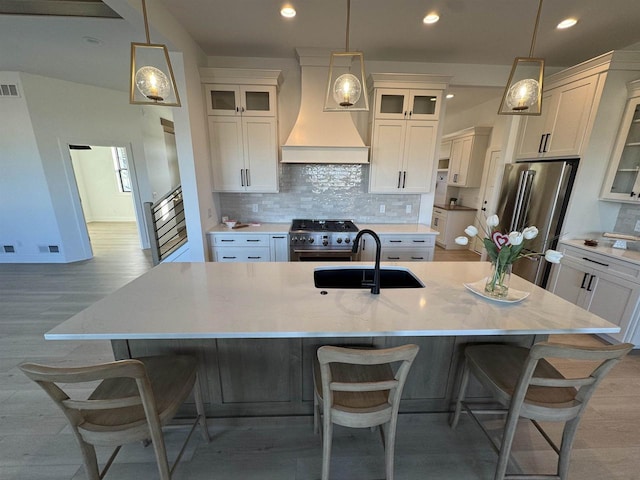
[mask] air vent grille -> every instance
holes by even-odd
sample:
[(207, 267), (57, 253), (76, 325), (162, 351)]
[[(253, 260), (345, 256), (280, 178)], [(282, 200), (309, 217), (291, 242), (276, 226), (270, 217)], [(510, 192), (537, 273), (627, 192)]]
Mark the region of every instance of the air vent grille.
[(0, 97), (20, 97), (17, 85), (15, 84), (0, 84)]

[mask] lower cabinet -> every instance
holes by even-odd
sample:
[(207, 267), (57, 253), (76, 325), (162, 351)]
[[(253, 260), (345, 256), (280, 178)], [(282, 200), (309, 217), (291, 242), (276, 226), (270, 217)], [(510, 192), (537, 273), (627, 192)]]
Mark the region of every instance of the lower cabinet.
[[(379, 235), (381, 243), (381, 261), (396, 262), (433, 261), (435, 242), (435, 235), (429, 234), (390, 234), (382, 233)], [(376, 244), (373, 238), (368, 235), (363, 235), (360, 246), (360, 261), (372, 262), (375, 260)]]
[(476, 210), (447, 210), (443, 208), (433, 207), (431, 228), (439, 232), (435, 243), (439, 246), (445, 249), (468, 249), (468, 246), (457, 245), (453, 239), (464, 234), (464, 229), (469, 225), (473, 225), (475, 221)]
[(289, 250), (288, 245), (288, 234), (263, 234), (241, 233), (213, 233), (209, 235), (210, 241), (210, 247), (213, 260), (217, 262), (284, 262), (288, 261)]
[[(199, 376), (207, 414), (214, 417), (237, 416), (294, 415), (311, 415), (313, 406), (313, 380), (312, 367), (317, 348), (323, 345), (354, 346), (372, 346), (376, 348), (387, 348), (412, 343), (421, 347), (411, 369), (404, 389), (400, 411), (405, 412), (449, 412), (457, 390), (457, 373), (465, 345), (480, 342), (516, 343), (528, 346), (545, 338), (532, 335), (486, 337), (418, 337), (408, 336), (384, 337), (267, 338), (255, 338), (184, 340), (117, 340), (112, 342), (115, 358), (119, 359), (140, 356), (173, 353), (195, 355), (199, 361)], [(471, 393), (479, 398), (487, 396), (478, 385), (471, 384)], [(181, 412), (194, 412), (195, 405), (187, 403)]]
[(606, 256), (565, 245), (559, 249), (565, 254), (560, 264), (554, 266), (549, 285), (550, 290), (557, 295), (621, 327), (620, 333), (607, 335), (621, 342), (628, 341), (632, 339), (638, 318), (638, 306), (640, 298), (640, 282), (637, 278), (637, 273), (640, 273), (640, 266), (618, 261)]

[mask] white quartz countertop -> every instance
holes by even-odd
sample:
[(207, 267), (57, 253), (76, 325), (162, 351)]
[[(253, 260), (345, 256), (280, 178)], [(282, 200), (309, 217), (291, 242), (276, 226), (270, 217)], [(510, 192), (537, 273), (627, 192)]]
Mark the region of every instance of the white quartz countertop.
[(582, 249), (586, 252), (593, 252), (623, 261), (625, 261), (640, 265), (640, 252), (635, 250), (620, 249), (611, 247), (612, 239), (598, 239), (599, 245), (595, 247), (586, 246), (583, 239), (562, 240), (560, 243), (569, 245), (573, 247)]
[[(359, 229), (371, 229), (377, 233), (400, 234), (424, 234), (439, 235), (437, 231), (424, 224), (366, 224), (354, 222)], [(291, 223), (263, 223), (258, 226), (249, 226), (236, 229), (232, 229), (223, 224), (216, 225), (209, 230), (208, 233), (259, 233), (280, 234), (289, 232)]]
[(439, 232), (423, 224), (363, 224), (355, 222), (359, 229), (370, 229), (379, 234), (422, 234), (439, 235)]
[(221, 223), (210, 229), (207, 233), (253, 233), (276, 234), (288, 234), (291, 224), (289, 223), (262, 223), (259, 225), (250, 225), (246, 227), (236, 228), (233, 229), (228, 227), (223, 223)]
[[(316, 267), (328, 267), (327, 263), (288, 262), (280, 263), (207, 263), (168, 263), (160, 265), (46, 333), (44, 338), (53, 340), (116, 339), (278, 338), (325, 337), (418, 336), (495, 335), (577, 333), (614, 333), (620, 331), (618, 327), (518, 277), (512, 276), (511, 288), (531, 292), (524, 301), (514, 304), (501, 303), (483, 298), (467, 290), (462, 284), (484, 278), (490, 265), (483, 262), (420, 262), (401, 264), (421, 279), (426, 288), (414, 289), (382, 289), (381, 295), (372, 295), (368, 289), (347, 290), (326, 288), (326, 295), (314, 286), (313, 271)], [(333, 263), (329, 266), (354, 266)]]

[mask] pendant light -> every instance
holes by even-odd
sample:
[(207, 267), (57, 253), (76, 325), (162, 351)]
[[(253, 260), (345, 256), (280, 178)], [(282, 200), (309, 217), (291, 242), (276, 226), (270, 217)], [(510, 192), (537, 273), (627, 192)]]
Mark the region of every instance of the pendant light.
[(327, 112), (346, 111), (369, 111), (369, 104), (365, 78), (363, 52), (349, 52), (350, 6), (350, 0), (347, 0), (347, 10), (346, 43), (345, 52), (331, 52), (329, 72), (325, 102), (323, 110)]
[(145, 0), (142, 0), (142, 10), (147, 43), (131, 43), (131, 55), (130, 104), (173, 106), (181, 106), (174, 76), (166, 45), (160, 44), (151, 44), (150, 39)]
[(505, 115), (541, 115), (543, 81), (544, 71), (544, 59), (540, 58), (533, 58), (534, 47), (539, 23), (543, 0), (540, 0), (529, 54), (529, 57), (516, 57), (513, 64), (509, 78), (499, 109), (498, 114)]

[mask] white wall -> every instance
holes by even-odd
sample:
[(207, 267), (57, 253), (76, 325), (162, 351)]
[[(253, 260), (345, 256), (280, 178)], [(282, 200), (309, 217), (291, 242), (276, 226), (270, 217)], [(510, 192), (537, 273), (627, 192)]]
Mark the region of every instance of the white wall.
[[(132, 171), (139, 171), (137, 190), (143, 199), (150, 200), (151, 194), (146, 180), (142, 134), (139, 126), (140, 108), (128, 104), (128, 97), (121, 92), (22, 73), (0, 72), (0, 81), (19, 79), (24, 97), (11, 107), (12, 111), (2, 110), (3, 118), (11, 118), (0, 131), (3, 147), (3, 157), (8, 152), (15, 169), (11, 176), (0, 176), (0, 192), (11, 197), (8, 208), (2, 205), (3, 225), (7, 225), (14, 242), (20, 244), (20, 254), (7, 259), (5, 254), (0, 261), (39, 262), (69, 262), (91, 258), (91, 251), (73, 175), (68, 143), (127, 146)], [(41, 245), (60, 245), (60, 252), (56, 254), (40, 253)], [(138, 218), (142, 218), (142, 212), (137, 212)], [(5, 150), (4, 145), (12, 147)]]
[(121, 192), (119, 188), (115, 170), (113, 156), (111, 147), (93, 146), (91, 150), (72, 150), (71, 155), (75, 176), (82, 203), (84, 215), (87, 222), (129, 222), (136, 221), (132, 196), (132, 192)]
[[(61, 253), (50, 255), (48, 251), (48, 245), (61, 245), (61, 237), (55, 217), (52, 215), (53, 207), (45, 173), (40, 158), (40, 154), (26, 100), (23, 93), (20, 98), (0, 97), (0, 117), (2, 124), (0, 131), (0, 164), (3, 170), (0, 179), (0, 262), (27, 262), (50, 261), (44, 258), (52, 257), (60, 259)], [(20, 74), (12, 72), (0, 72), (0, 84), (17, 84), (21, 92)], [(14, 246), (15, 253), (5, 254), (1, 246)], [(46, 250), (46, 254), (40, 252), (40, 247)]]
[(177, 185), (173, 186), (172, 183), (171, 173), (164, 135), (165, 135), (163, 128), (160, 122), (161, 117), (173, 122), (173, 112), (171, 107), (149, 106), (142, 107), (141, 128), (143, 133), (146, 164), (149, 182), (152, 193), (152, 197), (154, 202), (170, 191)]

